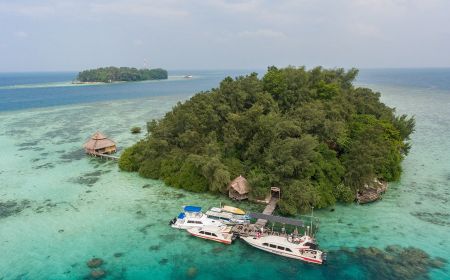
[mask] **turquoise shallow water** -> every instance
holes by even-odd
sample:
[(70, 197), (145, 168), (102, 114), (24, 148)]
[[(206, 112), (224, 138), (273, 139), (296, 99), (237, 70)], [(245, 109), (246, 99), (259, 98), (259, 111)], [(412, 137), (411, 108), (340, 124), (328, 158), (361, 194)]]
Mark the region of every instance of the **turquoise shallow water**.
[[(120, 172), (114, 162), (85, 157), (80, 147), (91, 132), (100, 129), (116, 140), (121, 148), (131, 145), (144, 135), (130, 135), (129, 128), (136, 125), (145, 127), (145, 120), (160, 117), (179, 101), (188, 98), (191, 93), (118, 100), (6, 112), (0, 112), (0, 202), (10, 206), (1, 209), (0, 222), (0, 279), (83, 279), (91, 272), (85, 262), (95, 256), (105, 260), (106, 279), (313, 279), (384, 279), (368, 272), (370, 266), (364, 259), (344, 258), (345, 252), (341, 248), (370, 247), (384, 248), (389, 245), (411, 246), (422, 249), (434, 257), (450, 258), (449, 232), (450, 224), (450, 131), (448, 127), (450, 120), (450, 92), (418, 87), (412, 88), (372, 84), (369, 86), (382, 92), (382, 100), (402, 113), (415, 114), (417, 122), (417, 130), (413, 137), (413, 148), (403, 164), (404, 172), (400, 182), (392, 183), (383, 200), (370, 205), (338, 205), (330, 209), (314, 211), (322, 221), (318, 239), (323, 249), (329, 251), (329, 264), (320, 267), (282, 258), (256, 250), (239, 241), (229, 246), (189, 237), (186, 232), (172, 229), (167, 225), (169, 219), (177, 214), (181, 205), (198, 204), (205, 207), (216, 206), (227, 198), (206, 194), (193, 194), (166, 186), (161, 182), (139, 178), (136, 174)], [(431, 279), (450, 279), (448, 263), (444, 269), (432, 269), (426, 273)], [(240, 207), (260, 211), (260, 206), (244, 203)]]

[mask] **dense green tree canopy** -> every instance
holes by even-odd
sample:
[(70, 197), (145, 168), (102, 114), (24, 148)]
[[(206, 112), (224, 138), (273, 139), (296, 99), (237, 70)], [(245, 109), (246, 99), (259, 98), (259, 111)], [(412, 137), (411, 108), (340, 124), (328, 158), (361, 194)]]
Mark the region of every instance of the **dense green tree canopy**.
[(83, 71), (78, 74), (76, 80), (80, 82), (105, 82), (105, 83), (117, 81), (136, 81), (151, 80), (166, 79), (168, 78), (168, 74), (166, 70), (160, 68), (154, 69), (140, 69), (125, 67), (107, 67), (103, 68), (100, 68), (88, 70)]
[(242, 173), (251, 183), (251, 196), (264, 197), (270, 185), (281, 187), (282, 198), (279, 204), (281, 211), (287, 214), (295, 214), (316, 207), (325, 207), (339, 201), (347, 202), (353, 201), (357, 190), (375, 178), (391, 181), (399, 178), (401, 171), (401, 161), (409, 149), (408, 139), (414, 128), (414, 119), (404, 115), (396, 117), (394, 110), (379, 102), (380, 94), (366, 88), (355, 88), (352, 83), (357, 74), (357, 70), (325, 69), (318, 67), (311, 70), (291, 67), (280, 69), (271, 66), (261, 80), (256, 73), (234, 79), (229, 77), (224, 79), (218, 88), (196, 94), (190, 100), (178, 104), (160, 120), (152, 120), (147, 126), (149, 134), (146, 139), (125, 150), (119, 161), (120, 168), (127, 171), (137, 171), (141, 176), (163, 180), (169, 185), (197, 192), (225, 192), (229, 181)]

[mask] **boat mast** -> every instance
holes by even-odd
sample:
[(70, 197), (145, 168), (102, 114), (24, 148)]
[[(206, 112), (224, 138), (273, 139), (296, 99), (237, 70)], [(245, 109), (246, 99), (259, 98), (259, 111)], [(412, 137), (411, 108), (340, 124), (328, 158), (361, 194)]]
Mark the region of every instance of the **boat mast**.
[(311, 235), (312, 237), (314, 233), (313, 228), (313, 211), (314, 207), (312, 205), (311, 207), (311, 211), (312, 209), (311, 215), (311, 219), (310, 223), (311, 225), (310, 229), (311, 231)]

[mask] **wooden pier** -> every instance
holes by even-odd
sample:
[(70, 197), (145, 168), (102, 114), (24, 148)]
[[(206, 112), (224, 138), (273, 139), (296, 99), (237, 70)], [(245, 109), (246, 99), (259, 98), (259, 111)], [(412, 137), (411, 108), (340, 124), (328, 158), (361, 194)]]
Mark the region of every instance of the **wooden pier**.
[[(270, 215), (273, 213), (276, 207), (277, 203), (279, 199), (278, 197), (272, 197), (268, 204), (265, 208), (263, 212), (263, 214)], [(263, 219), (258, 219), (255, 224), (258, 228), (262, 228), (266, 226), (267, 220)]]
[(244, 237), (253, 236), (257, 236), (258, 233), (262, 233), (261, 232), (260, 228), (256, 227), (255, 224), (241, 224), (233, 226), (231, 231), (234, 233)]
[(93, 152), (89, 153), (89, 155), (91, 155), (95, 157), (98, 157), (106, 159), (114, 160), (118, 160), (119, 158), (118, 156), (114, 156), (109, 154), (95, 153), (91, 153)]

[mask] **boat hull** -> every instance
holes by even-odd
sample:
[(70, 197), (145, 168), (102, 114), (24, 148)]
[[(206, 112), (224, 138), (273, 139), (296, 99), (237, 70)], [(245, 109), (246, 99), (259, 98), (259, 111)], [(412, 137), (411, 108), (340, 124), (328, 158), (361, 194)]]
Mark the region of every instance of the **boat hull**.
[(196, 228), (200, 228), (206, 226), (218, 226), (223, 225), (223, 222), (213, 220), (206, 222), (204, 220), (202, 224), (196, 224), (178, 223), (176, 222), (172, 224), (171, 225), (172, 228), (188, 230), (189, 229)]
[(255, 242), (251, 242), (254, 237), (241, 237), (242, 241), (243, 240), (251, 246), (264, 251), (274, 254), (286, 257), (303, 261), (309, 263), (320, 264), (324, 263), (322, 259), (316, 259), (307, 257), (300, 254), (296, 254), (284, 251), (280, 251), (272, 248), (263, 246)]
[(198, 237), (204, 239), (213, 241), (228, 245), (230, 245), (232, 242), (232, 240), (227, 240), (213, 237), (209, 236), (205, 236), (200, 234), (198, 234), (188, 231), (192, 236)]

